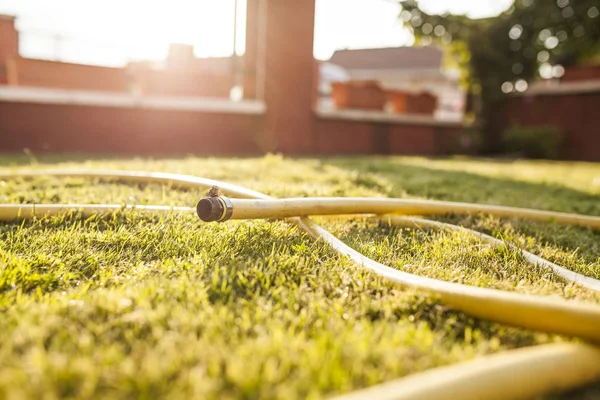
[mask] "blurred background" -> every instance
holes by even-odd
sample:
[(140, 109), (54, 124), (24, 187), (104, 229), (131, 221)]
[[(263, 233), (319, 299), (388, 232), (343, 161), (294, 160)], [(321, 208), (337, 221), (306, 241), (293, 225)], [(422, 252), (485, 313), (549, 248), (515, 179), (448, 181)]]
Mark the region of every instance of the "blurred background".
[[(90, 151), (140, 153), (154, 152), (221, 154), (254, 154), (272, 150), (292, 154), (513, 154), (532, 157), (600, 160), (600, 140), (595, 132), (600, 86), (600, 6), (597, 0), (498, 0), (475, 1), (303, 0), (294, 3), (271, 0), (83, 1), (71, 0), (0, 0), (0, 134), (0, 151)], [(171, 134), (180, 140), (165, 146), (161, 144)], [(163, 115), (164, 126), (156, 125), (157, 114)]]

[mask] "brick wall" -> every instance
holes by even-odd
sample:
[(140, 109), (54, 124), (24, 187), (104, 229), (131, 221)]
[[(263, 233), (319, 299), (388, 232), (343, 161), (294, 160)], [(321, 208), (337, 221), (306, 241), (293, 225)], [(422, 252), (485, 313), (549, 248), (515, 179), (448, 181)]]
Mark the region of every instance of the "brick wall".
[(128, 92), (135, 89), (146, 95), (208, 97), (229, 98), (231, 89), (234, 84), (234, 77), (227, 71), (221, 74), (211, 73), (188, 68), (157, 70), (146, 68), (133, 68), (129, 69), (92, 66), (17, 57), (7, 60), (8, 84), (12, 86), (42, 87), (49, 88), (113, 92)]
[(596, 80), (600, 79), (600, 65), (591, 65), (587, 66), (578, 66), (570, 67), (566, 68), (565, 72), (560, 81), (566, 82), (577, 81)]
[(243, 91), (245, 99), (253, 99), (257, 98), (257, 76), (259, 40), (259, 34), (260, 0), (247, 0), (246, 15), (246, 44), (245, 53), (243, 59)]
[(418, 124), (395, 122), (382, 122), (335, 119), (317, 118), (315, 122), (315, 126), (317, 141), (317, 153), (322, 154), (368, 154), (429, 155), (450, 154), (454, 149), (454, 144), (457, 140), (458, 136), (464, 129), (460, 126), (441, 126), (434, 124)]
[(317, 139), (318, 153), (323, 154), (371, 154), (374, 150), (374, 134), (373, 127), (370, 123), (364, 122), (357, 122), (349, 123), (347, 121), (318, 119), (315, 124), (316, 134)]
[(16, 57), (7, 61), (7, 67), (9, 78), (9, 85), (82, 90), (117, 92), (125, 92), (129, 90), (129, 80), (125, 69), (92, 66)]
[(600, 161), (600, 135), (599, 131), (600, 121), (600, 92), (592, 92), (588, 93), (581, 93), (528, 96), (511, 97), (496, 106), (493, 118), (493, 131), (498, 137), (504, 129), (513, 124), (528, 126), (545, 125), (552, 125), (558, 127), (564, 134), (563, 146), (560, 150), (560, 157), (566, 159)]
[(14, 25), (14, 18), (8, 16), (0, 15), (0, 84), (6, 84), (8, 81), (6, 65), (7, 60), (18, 56), (18, 52), (19, 40), (17, 32)]
[[(264, 140), (265, 115), (215, 111), (193, 111), (66, 104), (40, 104), (20, 102), (0, 101), (0, 152), (20, 152), (26, 147), (35, 152), (69, 152), (137, 154), (260, 155), (272, 150)], [(315, 131), (308, 134), (316, 138), (314, 146), (307, 151), (304, 144), (297, 153), (293, 147), (283, 153), (293, 155), (298, 153), (315, 155), (352, 154), (412, 154), (427, 155), (446, 154), (451, 149), (448, 145), (463, 128), (452, 126), (439, 126), (435, 124), (394, 123), (313, 117), (313, 124)]]
[(438, 152), (435, 135), (436, 127), (430, 126), (423, 126), (395, 125), (390, 127), (389, 144), (391, 154), (435, 154)]
[(265, 124), (265, 143), (270, 143), (272, 150), (292, 154), (308, 154), (314, 152), (316, 139), (314, 135), (312, 106), (315, 97), (313, 93), (315, 89), (313, 82), (314, 74), (313, 40), (314, 34), (315, 0), (296, 0), (292, 1), (272, 0), (264, 0), (263, 4), (267, 6), (261, 31), (263, 36), (258, 38), (264, 42), (263, 54), (259, 53), (259, 58), (264, 58), (264, 98), (267, 108)]
[(263, 151), (257, 142), (257, 133), (261, 128), (261, 115), (256, 115), (108, 107), (0, 102), (0, 152), (20, 152), (26, 147), (35, 152), (77, 152), (127, 154), (188, 154), (211, 155), (236, 155), (259, 154)]

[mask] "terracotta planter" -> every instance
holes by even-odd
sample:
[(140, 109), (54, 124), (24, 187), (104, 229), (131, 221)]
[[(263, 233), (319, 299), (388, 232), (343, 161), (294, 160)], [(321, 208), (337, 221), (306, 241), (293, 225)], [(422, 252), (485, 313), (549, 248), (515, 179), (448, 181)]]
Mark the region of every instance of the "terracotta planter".
[(591, 66), (586, 66), (570, 67), (565, 69), (565, 73), (561, 79), (563, 81), (575, 81), (596, 80), (600, 80), (600, 65), (589, 65)]
[(376, 81), (351, 81), (347, 82), (338, 82), (332, 83), (332, 95), (334, 106), (339, 109), (356, 109), (379, 110), (383, 110), (386, 102), (386, 94)]
[(407, 95), (406, 100), (406, 114), (420, 114), (433, 115), (437, 107), (437, 98), (430, 93), (422, 92), (423, 93), (413, 94)]
[(405, 92), (396, 90), (394, 91), (388, 91), (387, 95), (388, 101), (390, 105), (391, 111), (396, 114), (406, 114), (406, 108), (407, 98), (408, 94)]

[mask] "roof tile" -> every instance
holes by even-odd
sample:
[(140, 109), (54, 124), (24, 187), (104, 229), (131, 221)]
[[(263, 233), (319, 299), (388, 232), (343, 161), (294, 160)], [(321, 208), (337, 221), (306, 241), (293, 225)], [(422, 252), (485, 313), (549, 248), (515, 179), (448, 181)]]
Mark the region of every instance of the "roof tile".
[(426, 68), (437, 69), (441, 67), (443, 53), (439, 48), (431, 46), (424, 47), (404, 47), (350, 50), (339, 50), (334, 53), (329, 62), (336, 64), (348, 70), (365, 69), (407, 69)]

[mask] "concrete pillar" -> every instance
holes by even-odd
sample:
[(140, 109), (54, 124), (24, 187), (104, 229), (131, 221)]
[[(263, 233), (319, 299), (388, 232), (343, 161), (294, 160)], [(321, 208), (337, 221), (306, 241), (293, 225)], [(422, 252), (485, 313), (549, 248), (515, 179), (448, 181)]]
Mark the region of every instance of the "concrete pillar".
[(11, 16), (0, 15), (0, 84), (7, 84), (7, 60), (18, 56), (19, 52), (18, 33), (15, 27), (15, 18)]
[[(259, 34), (258, 55), (258, 92), (260, 97), (261, 85), (264, 85), (264, 99), (267, 109), (263, 144), (268, 150), (282, 152), (286, 154), (308, 154), (317, 152), (313, 126), (314, 120), (312, 108), (315, 88), (313, 81), (315, 64), (313, 54), (315, 0), (259, 0)], [(264, 75), (264, 83), (261, 83), (261, 75)]]

